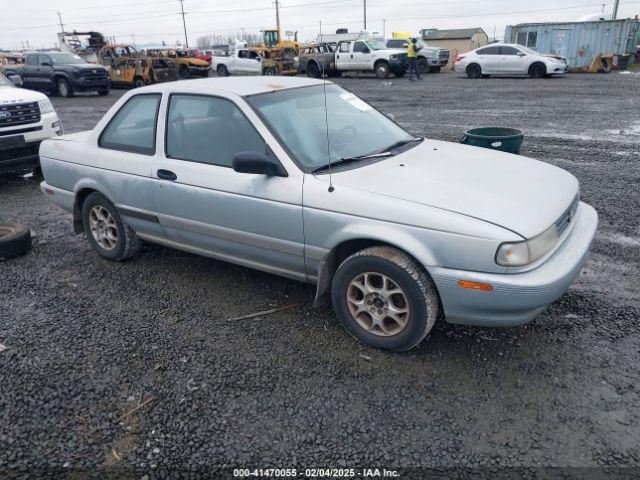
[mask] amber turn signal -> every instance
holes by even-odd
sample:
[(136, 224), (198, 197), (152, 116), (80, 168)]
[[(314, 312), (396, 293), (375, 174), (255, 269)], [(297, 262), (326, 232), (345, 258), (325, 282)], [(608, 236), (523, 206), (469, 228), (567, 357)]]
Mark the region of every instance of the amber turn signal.
[(476, 290), (484, 291), (488, 292), (493, 291), (493, 286), (490, 284), (476, 282), (459, 280), (458, 286), (462, 288)]

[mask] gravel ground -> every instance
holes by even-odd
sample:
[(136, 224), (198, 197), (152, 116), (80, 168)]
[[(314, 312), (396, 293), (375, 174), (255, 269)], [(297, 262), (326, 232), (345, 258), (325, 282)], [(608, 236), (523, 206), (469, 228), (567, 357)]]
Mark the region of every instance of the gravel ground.
[[(213, 475), (213, 469), (225, 465), (248, 467), (565, 467), (640, 466), (640, 325), (640, 297), (637, 279), (640, 275), (640, 108), (638, 75), (572, 75), (559, 80), (495, 79), (472, 81), (443, 73), (414, 84), (406, 80), (342, 79), (338, 82), (385, 111), (410, 130), (434, 138), (456, 141), (468, 127), (502, 124), (525, 130), (524, 154), (561, 166), (579, 177), (583, 199), (599, 210), (600, 226), (587, 267), (574, 286), (528, 327), (491, 329), (438, 324), (420, 347), (406, 354), (390, 354), (362, 347), (341, 328), (330, 309), (312, 309), (314, 288), (271, 275), (151, 245), (132, 261), (116, 264), (100, 259), (82, 236), (73, 236), (70, 217), (46, 202), (34, 178), (0, 177), (0, 217), (28, 223), (37, 236), (32, 253), (0, 264), (0, 343), (8, 348), (0, 353), (0, 477), (76, 471), (64, 478), (80, 478), (91, 472), (120, 477), (164, 476), (169, 470)], [(122, 92), (115, 91), (108, 97), (87, 96), (53, 100), (68, 133), (92, 127)], [(229, 321), (238, 316), (300, 301), (301, 307), (263, 318)]]

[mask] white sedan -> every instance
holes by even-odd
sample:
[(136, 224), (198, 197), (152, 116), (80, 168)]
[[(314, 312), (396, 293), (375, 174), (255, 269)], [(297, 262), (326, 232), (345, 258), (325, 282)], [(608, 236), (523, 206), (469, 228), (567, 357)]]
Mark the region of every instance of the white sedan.
[(540, 78), (553, 75), (563, 74), (568, 71), (568, 64), (564, 58), (552, 55), (541, 54), (521, 45), (513, 44), (493, 44), (460, 55), (455, 59), (454, 70), (459, 73), (466, 73), (467, 77), (475, 79), (495, 75), (527, 75), (533, 78)]

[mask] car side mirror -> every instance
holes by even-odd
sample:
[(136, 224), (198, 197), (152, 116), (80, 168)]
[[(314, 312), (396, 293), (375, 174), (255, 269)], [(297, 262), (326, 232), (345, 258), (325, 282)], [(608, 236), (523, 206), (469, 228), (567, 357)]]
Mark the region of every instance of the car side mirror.
[(233, 158), (233, 170), (239, 173), (256, 174), (261, 175), (287, 177), (287, 173), (279, 162), (275, 160), (263, 153), (255, 151), (247, 151), (236, 153)]
[(522, 57), (526, 56), (526, 54), (521, 52), (521, 53), (516, 54), (520, 57)]
[(49, 61), (44, 61), (40, 64), (41, 66), (52, 67), (52, 63)]
[(372, 51), (368, 48), (367, 48), (365, 49), (364, 49), (362, 53), (367, 54), (368, 54)]

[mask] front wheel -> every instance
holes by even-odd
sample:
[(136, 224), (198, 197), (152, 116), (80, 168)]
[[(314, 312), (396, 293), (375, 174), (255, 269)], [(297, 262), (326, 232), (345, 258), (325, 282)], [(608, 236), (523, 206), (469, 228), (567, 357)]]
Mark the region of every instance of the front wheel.
[(110, 260), (120, 261), (134, 256), (140, 250), (140, 242), (134, 230), (123, 222), (116, 208), (108, 199), (98, 192), (94, 192), (87, 197), (82, 206), (82, 218), (84, 230), (90, 243), (99, 255)]
[(227, 67), (224, 65), (218, 65), (217, 69), (216, 70), (219, 77), (225, 77), (229, 76), (229, 72)]
[(545, 65), (541, 63), (534, 63), (529, 69), (529, 76), (532, 78), (542, 78), (547, 74)]
[(67, 98), (72, 96), (73, 95), (73, 91), (69, 83), (66, 79), (59, 79), (56, 84), (57, 88), (57, 93), (60, 97)]
[(263, 74), (265, 76), (276, 76), (277, 74), (276, 69), (272, 67), (268, 67), (264, 69)]
[(319, 67), (317, 63), (315, 62), (310, 62), (307, 67), (307, 73), (308, 77), (315, 78), (320, 78), (321, 76), (321, 72)]
[(332, 301), (339, 320), (352, 335), (362, 342), (372, 347), (392, 351), (405, 351), (417, 346), (426, 336), (434, 325), (439, 309), (439, 302), (436, 288), (428, 275), (416, 261), (396, 248), (377, 246), (360, 251), (347, 258), (339, 267), (332, 281)]
[(390, 73), (390, 69), (389, 65), (385, 62), (380, 62), (375, 66), (375, 70), (377, 77), (381, 79), (385, 79), (389, 77)]

